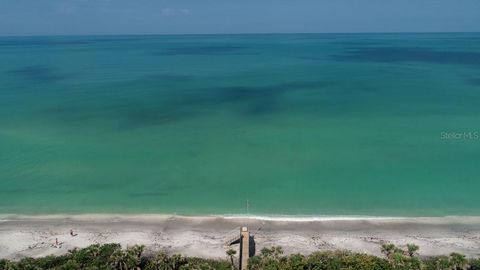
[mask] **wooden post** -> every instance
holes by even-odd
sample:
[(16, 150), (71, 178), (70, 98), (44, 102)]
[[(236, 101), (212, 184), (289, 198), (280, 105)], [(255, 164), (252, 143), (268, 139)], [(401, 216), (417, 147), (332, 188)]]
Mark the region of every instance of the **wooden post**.
[(240, 270), (247, 270), (248, 268), (249, 251), (250, 245), (249, 247), (250, 234), (247, 227), (241, 227), (240, 238), (240, 260), (239, 265)]

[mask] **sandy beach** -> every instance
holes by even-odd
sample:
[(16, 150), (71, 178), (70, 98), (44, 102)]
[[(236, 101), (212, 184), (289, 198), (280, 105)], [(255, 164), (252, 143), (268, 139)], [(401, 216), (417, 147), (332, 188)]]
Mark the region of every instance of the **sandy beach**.
[[(320, 250), (343, 249), (359, 252), (380, 255), (380, 245), (387, 242), (402, 246), (412, 242), (420, 246), (420, 255), (437, 255), (459, 252), (471, 257), (480, 256), (480, 217), (405, 218), (266, 218), (226, 217), (207, 216), (203, 217), (194, 217), (163, 215), (85, 215), (27, 216), (5, 215), (0, 217), (0, 257), (14, 260), (30, 256), (36, 257), (54, 254), (62, 254), (73, 248), (80, 248), (97, 243), (119, 243), (123, 246), (138, 244), (145, 245), (148, 251), (157, 251), (209, 258), (225, 258), (226, 242), (238, 234), (240, 226), (248, 226), (254, 236), (257, 253), (261, 248), (276, 245), (282, 246), (286, 253), (301, 253), (306, 254)], [(79, 235), (70, 236), (70, 230)], [(57, 239), (60, 244), (57, 248), (54, 245)]]

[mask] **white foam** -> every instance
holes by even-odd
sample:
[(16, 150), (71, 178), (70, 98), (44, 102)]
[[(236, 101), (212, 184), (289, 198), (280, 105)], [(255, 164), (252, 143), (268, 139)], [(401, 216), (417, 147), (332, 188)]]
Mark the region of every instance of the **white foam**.
[(400, 217), (378, 216), (301, 216), (279, 215), (268, 216), (252, 215), (224, 215), (219, 217), (226, 219), (248, 219), (266, 221), (273, 221), (296, 222), (304, 222), (327, 221), (344, 221), (367, 220), (399, 220), (407, 218), (405, 217)]

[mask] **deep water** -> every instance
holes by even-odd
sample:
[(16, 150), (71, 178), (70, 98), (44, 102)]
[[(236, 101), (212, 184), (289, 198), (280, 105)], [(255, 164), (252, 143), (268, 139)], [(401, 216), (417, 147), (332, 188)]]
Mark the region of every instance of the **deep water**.
[(248, 199), (250, 214), (419, 216), (480, 215), (480, 34), (470, 33), (446, 34), (314, 34), (282, 35), (114, 36), (58, 37), (0, 37), (0, 213), (88, 213), (93, 212), (211, 214), (245, 214)]

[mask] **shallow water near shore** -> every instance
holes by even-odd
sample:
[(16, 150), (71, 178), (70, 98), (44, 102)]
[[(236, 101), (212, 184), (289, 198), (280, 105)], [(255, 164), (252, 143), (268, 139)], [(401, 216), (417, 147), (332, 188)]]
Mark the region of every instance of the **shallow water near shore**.
[(480, 53), (480, 33), (451, 34), (320, 34), (274, 35), (126, 36), (112, 36), (0, 38), (0, 213), (48, 214), (53, 213), (173, 213), (192, 215), (211, 214), (377, 216), (413, 216), (480, 215)]

